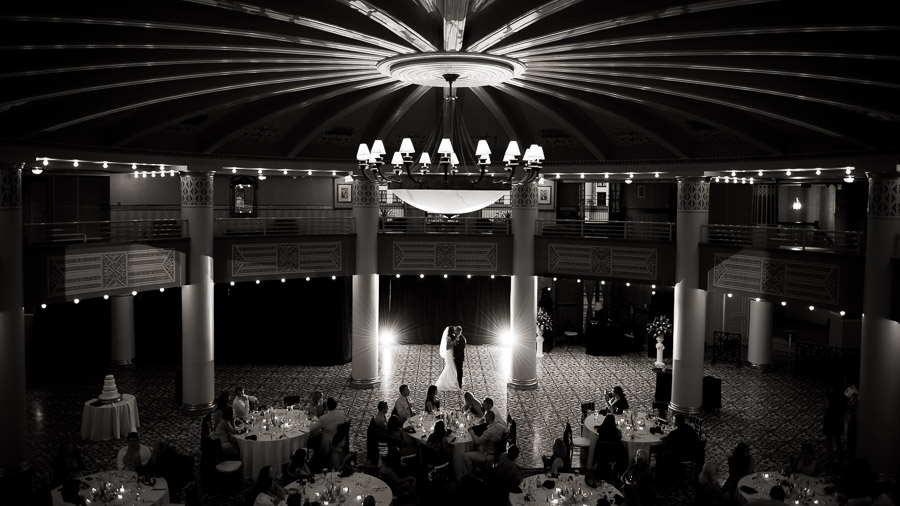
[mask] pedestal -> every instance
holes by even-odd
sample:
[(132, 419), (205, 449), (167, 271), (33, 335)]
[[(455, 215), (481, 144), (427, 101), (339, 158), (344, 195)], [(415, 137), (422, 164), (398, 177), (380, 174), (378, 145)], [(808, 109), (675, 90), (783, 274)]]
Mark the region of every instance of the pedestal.
[(772, 367), (773, 357), (772, 329), (773, 311), (774, 305), (767, 301), (757, 301), (750, 299), (748, 338), (748, 353), (747, 362), (750, 367), (761, 369), (768, 369)]
[(111, 302), (111, 348), (110, 352), (112, 365), (130, 365), (135, 356), (134, 298), (134, 296), (129, 295), (114, 295), (110, 298)]

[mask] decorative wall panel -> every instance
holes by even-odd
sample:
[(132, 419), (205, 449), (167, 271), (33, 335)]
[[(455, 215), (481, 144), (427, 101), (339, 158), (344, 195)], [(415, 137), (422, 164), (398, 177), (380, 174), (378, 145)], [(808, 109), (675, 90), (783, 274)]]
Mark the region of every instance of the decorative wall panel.
[(678, 190), (677, 199), (678, 211), (708, 211), (709, 207), (709, 182), (704, 178), (680, 178), (677, 184)]
[(314, 243), (282, 243), (260, 244), (232, 244), (232, 277), (246, 277), (307, 272), (333, 272), (342, 270), (342, 244), (338, 242), (318, 242)]
[(21, 203), (22, 185), (21, 170), (4, 170), (0, 169), (0, 208), (21, 208)]
[(393, 270), (432, 271), (437, 270), (449, 272), (497, 272), (497, 244), (492, 242), (473, 242), (469, 243), (455, 242), (422, 242), (398, 241), (393, 243), (392, 260)]
[(510, 202), (511, 208), (521, 208), (525, 209), (538, 208), (538, 187), (537, 183), (533, 182), (531, 183), (512, 186), (510, 192)]
[(145, 249), (119, 252), (59, 256), (47, 258), (48, 279), (48, 296), (61, 296), (108, 290), (125, 289), (173, 283), (177, 282), (175, 271), (175, 250), (157, 249)]
[(354, 181), (352, 188), (352, 202), (354, 207), (379, 207), (379, 195), (378, 186), (376, 183), (368, 181)]
[(194, 174), (190, 173), (183, 173), (181, 176), (181, 203), (182, 207), (211, 207), (213, 204), (213, 177), (211, 174), (199, 173)]
[(657, 261), (658, 256), (656, 248), (618, 247), (607, 247), (569, 244), (548, 244), (548, 266), (550, 272), (562, 274), (576, 274), (588, 276), (606, 276), (632, 279), (657, 280)]
[(872, 178), (869, 182), (868, 205), (868, 216), (891, 217), (900, 217), (900, 179), (878, 178)]
[(829, 304), (839, 303), (840, 266), (837, 265), (776, 259), (742, 255), (731, 255), (723, 253), (715, 253), (712, 287), (725, 290), (737, 290), (814, 301)]

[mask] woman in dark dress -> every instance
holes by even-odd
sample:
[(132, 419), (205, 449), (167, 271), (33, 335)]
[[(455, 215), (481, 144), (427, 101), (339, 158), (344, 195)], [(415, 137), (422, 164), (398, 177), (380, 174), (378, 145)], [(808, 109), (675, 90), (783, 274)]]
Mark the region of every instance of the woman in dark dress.
[(614, 414), (622, 414), (624, 410), (629, 409), (629, 405), (623, 390), (620, 386), (615, 386), (612, 394), (608, 394), (607, 398), (607, 402), (610, 412)]
[(434, 412), (439, 406), (439, 401), (436, 400), (436, 396), (438, 389), (436, 385), (430, 385), (427, 390), (426, 398), (425, 403), (425, 412), (430, 414)]
[(82, 456), (76, 445), (71, 440), (67, 440), (60, 444), (57, 453), (52, 462), (52, 467), (54, 484), (62, 484), (69, 479), (76, 478), (83, 472), (85, 468)]
[(730, 501), (734, 499), (737, 488), (737, 485), (741, 478), (754, 472), (755, 464), (748, 445), (740, 441), (728, 459), (728, 476), (724, 485), (722, 488), (726, 501)]

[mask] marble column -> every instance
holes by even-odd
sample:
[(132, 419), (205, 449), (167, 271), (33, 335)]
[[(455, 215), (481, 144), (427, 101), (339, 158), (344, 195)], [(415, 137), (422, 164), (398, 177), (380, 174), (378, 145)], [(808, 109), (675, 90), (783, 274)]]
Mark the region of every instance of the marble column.
[(748, 339), (748, 354), (747, 361), (750, 367), (761, 369), (766, 369), (772, 366), (773, 350), (772, 330), (773, 326), (773, 314), (774, 304), (769, 301), (750, 299), (749, 304)]
[(351, 376), (350, 387), (362, 389), (373, 388), (379, 384), (378, 365), (379, 319), (379, 296), (377, 266), (377, 260), (379, 208), (378, 184), (368, 181), (353, 181), (353, 213), (356, 223), (356, 267), (352, 282), (351, 342), (352, 353)]
[(135, 355), (134, 297), (129, 294), (111, 295), (111, 365), (131, 365)]
[(29, 469), (26, 422), (26, 414), (24, 318), (22, 210), (22, 164), (0, 164), (0, 245), (0, 386), (0, 403), (4, 412), (0, 419), (0, 477), (14, 479)]
[(677, 228), (676, 281), (674, 293), (673, 349), (672, 357), (673, 365), (672, 391), (670, 409), (682, 413), (698, 413), (702, 411), (702, 384), (705, 346), (707, 292), (699, 288), (699, 246), (702, 226), (708, 224), (709, 194), (709, 183), (705, 177), (678, 177), (676, 224)]
[(213, 208), (213, 172), (181, 172), (181, 217), (186, 220), (191, 239), (188, 272), (189, 280), (182, 288), (182, 409), (189, 412), (202, 411), (214, 407), (214, 347), (213, 232), (214, 221)]
[(897, 481), (900, 464), (900, 434), (893, 425), (900, 416), (900, 368), (896, 365), (900, 354), (900, 324), (891, 317), (892, 288), (892, 257), (897, 255), (897, 238), (900, 234), (900, 174), (873, 174), (869, 180), (866, 256), (859, 386), (857, 457), (865, 458), (878, 478), (884, 481)]
[(520, 390), (537, 389), (535, 340), (537, 307), (537, 279), (534, 273), (534, 237), (538, 212), (538, 192), (536, 183), (511, 186), (511, 212), (513, 240), (513, 258), (510, 301), (511, 351), (511, 372), (508, 387)]

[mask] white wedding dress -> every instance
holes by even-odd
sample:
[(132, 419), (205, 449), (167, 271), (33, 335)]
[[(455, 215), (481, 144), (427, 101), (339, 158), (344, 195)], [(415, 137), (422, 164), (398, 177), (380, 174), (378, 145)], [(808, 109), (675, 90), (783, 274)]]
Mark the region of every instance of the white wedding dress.
[(455, 363), (453, 359), (453, 351), (452, 347), (448, 349), (449, 335), (449, 326), (443, 331), (441, 342), (439, 348), (439, 355), (444, 361), (444, 367), (439, 377), (434, 383), (439, 391), (458, 391), (457, 372)]

